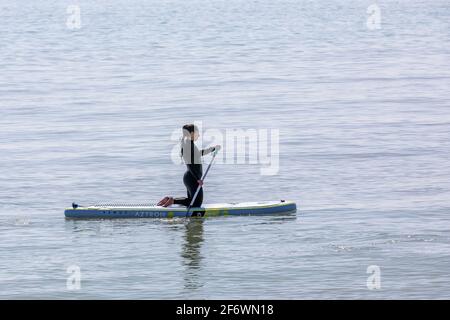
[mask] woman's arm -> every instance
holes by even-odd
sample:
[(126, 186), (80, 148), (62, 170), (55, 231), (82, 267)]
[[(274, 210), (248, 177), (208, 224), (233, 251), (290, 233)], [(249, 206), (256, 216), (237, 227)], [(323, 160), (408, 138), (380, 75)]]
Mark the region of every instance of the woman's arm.
[(220, 145), (215, 145), (217, 146), (207, 148), (202, 150), (201, 151), (201, 155), (203, 156), (215, 151), (217, 150), (215, 149), (220, 149)]

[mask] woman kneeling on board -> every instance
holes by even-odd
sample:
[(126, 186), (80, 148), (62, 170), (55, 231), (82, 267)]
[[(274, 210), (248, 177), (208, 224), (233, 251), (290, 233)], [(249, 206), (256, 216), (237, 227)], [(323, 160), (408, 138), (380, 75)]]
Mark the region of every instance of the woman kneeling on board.
[[(190, 205), (198, 186), (203, 186), (202, 176), (203, 172), (201, 158), (203, 156), (221, 149), (220, 144), (200, 151), (194, 143), (199, 137), (199, 131), (197, 126), (193, 124), (188, 124), (183, 126), (183, 136), (181, 140), (181, 155), (187, 167), (187, 170), (184, 175), (183, 180), (187, 190), (187, 197), (183, 197), (175, 198), (167, 196), (158, 202), (159, 206), (167, 207), (173, 204), (180, 204), (187, 207)], [(193, 207), (201, 207), (203, 200), (203, 189), (201, 188), (193, 204)]]

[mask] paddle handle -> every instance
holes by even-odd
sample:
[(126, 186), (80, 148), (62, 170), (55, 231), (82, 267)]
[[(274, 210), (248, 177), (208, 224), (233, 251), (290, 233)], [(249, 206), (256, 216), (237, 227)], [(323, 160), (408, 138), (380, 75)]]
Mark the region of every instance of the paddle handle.
[[(186, 217), (188, 217), (189, 213), (189, 212), (195, 201), (197, 197), (199, 192), (202, 187), (203, 186), (199, 185), (192, 199), (190, 204), (187, 209), (186, 213)], [(202, 176), (201, 179), (203, 182), (206, 177), (212, 165), (216, 155), (217, 155), (218, 150), (215, 150), (213, 153), (211, 161), (208, 166), (206, 170)]]

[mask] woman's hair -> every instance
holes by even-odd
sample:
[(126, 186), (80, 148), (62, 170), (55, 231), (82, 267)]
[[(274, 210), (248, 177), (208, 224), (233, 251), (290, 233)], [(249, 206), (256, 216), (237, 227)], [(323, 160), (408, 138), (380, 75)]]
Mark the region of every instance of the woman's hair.
[(183, 157), (183, 143), (186, 138), (190, 137), (191, 134), (195, 132), (198, 132), (198, 128), (196, 125), (192, 124), (187, 124), (182, 127), (183, 135), (180, 140), (180, 148), (181, 146), (180, 153), (180, 157)]
[(189, 135), (196, 131), (198, 132), (198, 127), (196, 125), (192, 124), (187, 124), (182, 127), (183, 134), (183, 138), (184, 138), (191, 136)]

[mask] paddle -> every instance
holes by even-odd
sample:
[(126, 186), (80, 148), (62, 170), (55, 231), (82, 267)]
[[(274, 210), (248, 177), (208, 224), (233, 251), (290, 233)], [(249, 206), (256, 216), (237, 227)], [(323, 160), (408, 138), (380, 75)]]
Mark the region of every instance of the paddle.
[[(202, 181), (204, 181), (208, 173), (219, 150), (219, 148), (215, 148), (217, 149), (213, 152), (211, 161), (208, 166), (205, 172), (201, 178)], [(186, 218), (188, 217), (189, 213), (190, 210), (194, 203), (199, 192), (202, 187), (203, 186), (199, 185), (194, 195), (190, 204), (187, 208), (186, 214)]]

